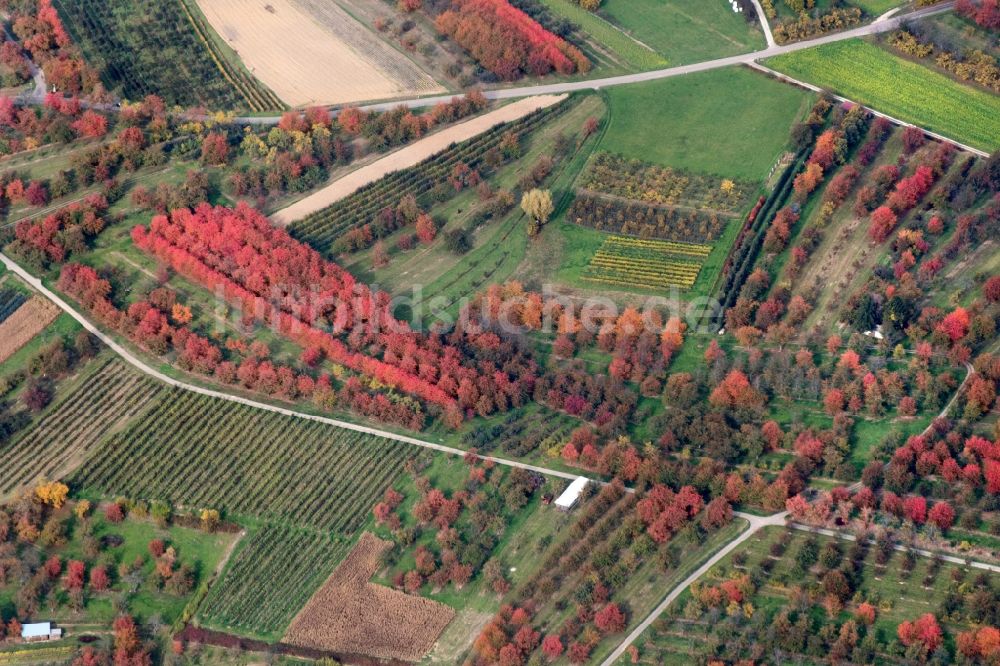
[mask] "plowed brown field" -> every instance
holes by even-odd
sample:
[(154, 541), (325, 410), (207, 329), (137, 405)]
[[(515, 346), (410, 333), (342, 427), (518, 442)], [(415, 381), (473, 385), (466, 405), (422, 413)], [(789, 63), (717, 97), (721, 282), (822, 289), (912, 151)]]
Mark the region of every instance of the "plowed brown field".
[(46, 299), (36, 296), (25, 303), (10, 316), (0, 324), (0, 362), (5, 361), (53, 321), (59, 315), (59, 309)]
[(367, 582), (378, 569), (381, 555), (392, 545), (366, 532), (351, 552), (297, 615), (284, 636), (283, 642), (299, 646), (336, 652), (346, 652), (386, 659), (417, 661), (429, 651), (455, 614), (449, 606), (427, 599), (410, 595)]
[(336, 104), (442, 92), (443, 88), (413, 62), (354, 19), (331, 0), (198, 0), (199, 6), (216, 32), (236, 51), (250, 71), (289, 105)]

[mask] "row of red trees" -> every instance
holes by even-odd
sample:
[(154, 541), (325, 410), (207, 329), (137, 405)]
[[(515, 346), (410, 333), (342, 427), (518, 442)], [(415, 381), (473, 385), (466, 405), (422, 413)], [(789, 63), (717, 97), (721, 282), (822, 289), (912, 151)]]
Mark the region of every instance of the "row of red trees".
[(535, 382), (535, 364), (497, 336), (481, 329), (455, 329), (446, 341), (443, 336), (418, 334), (390, 314), (388, 295), (355, 283), (353, 276), (273, 226), (263, 215), (243, 204), (234, 209), (201, 205), (195, 211), (181, 210), (154, 219), (148, 231), (140, 226), (133, 230), (134, 243), (186, 276), (219, 293), (232, 304), (243, 308), (244, 316), (265, 323), (303, 347), (319, 349), (329, 359), (449, 411), (451, 424), (461, 419), (460, 409), (475, 409), (486, 414), (526, 398)]
[[(178, 364), (185, 370), (211, 376), (225, 384), (234, 385), (284, 399), (311, 398), (321, 407), (327, 410), (341, 404), (368, 417), (414, 429), (421, 429), (425, 422), (425, 413), (419, 404), (402, 396), (391, 398), (383, 392), (369, 389), (356, 377), (348, 378), (340, 390), (335, 390), (329, 375), (323, 373), (317, 378), (286, 365), (274, 363), (258, 354), (249, 354), (240, 360), (228, 360), (226, 355), (237, 347), (227, 345), (226, 351), (210, 340), (193, 332), (186, 324), (191, 320), (188, 308), (174, 306), (173, 299), (166, 300), (160, 294), (169, 290), (154, 290), (149, 299), (132, 302), (124, 312), (113, 303), (111, 284), (90, 267), (70, 262), (64, 266), (59, 279), (59, 288), (76, 298), (108, 326), (123, 333), (139, 345), (156, 354), (176, 353)], [(305, 365), (316, 365), (315, 349), (308, 349), (302, 354)]]
[(909, 211), (926, 196), (936, 181), (948, 168), (956, 150), (953, 144), (945, 142), (940, 144), (931, 156), (924, 163), (918, 164), (911, 175), (898, 180), (893, 191), (887, 197), (884, 204), (875, 209), (870, 220), (869, 235), (874, 242), (882, 242), (887, 239), (895, 227), (900, 217)]
[(499, 325), (534, 331), (553, 330), (558, 334), (553, 344), (553, 353), (560, 358), (571, 358), (580, 350), (594, 347), (614, 355), (608, 367), (608, 375), (617, 382), (630, 381), (640, 386), (641, 392), (647, 395), (660, 395), (672, 355), (683, 345), (686, 324), (678, 317), (673, 317), (665, 322), (660, 312), (654, 309), (641, 312), (634, 307), (627, 307), (619, 313), (616, 308), (580, 306), (557, 295), (546, 296), (540, 293), (526, 291), (520, 282), (513, 281), (503, 284), (493, 284), (475, 298), (465, 314), (490, 325)]
[(506, 0), (453, 0), (452, 8), (440, 14), (436, 20), (437, 29), (455, 40), (486, 68), (504, 80), (516, 80), (526, 73), (541, 76), (554, 70), (563, 75), (589, 71), (590, 63), (580, 50), (548, 31), (521, 10), (515, 8)]
[(816, 525), (846, 525), (850, 519), (857, 517), (866, 525), (870, 525), (873, 511), (878, 510), (897, 518), (906, 519), (918, 527), (930, 522), (943, 532), (951, 528), (955, 520), (955, 512), (950, 503), (945, 501), (929, 502), (925, 497), (917, 495), (901, 496), (889, 490), (877, 492), (865, 486), (853, 493), (845, 487), (837, 487), (831, 491), (822, 493), (816, 500), (810, 503), (799, 493), (787, 499), (785, 507), (794, 519)]

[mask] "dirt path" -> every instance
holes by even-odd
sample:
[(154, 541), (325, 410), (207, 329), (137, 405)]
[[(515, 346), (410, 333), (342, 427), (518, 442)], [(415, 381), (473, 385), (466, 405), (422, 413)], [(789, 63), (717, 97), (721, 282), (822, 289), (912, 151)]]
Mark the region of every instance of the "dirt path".
[(965, 366), (967, 373), (964, 379), (959, 385), (951, 398), (941, 411), (921, 433), (922, 436), (926, 436), (932, 429), (936, 420), (946, 418), (953, 405), (962, 393), (968, 383), (977, 372), (971, 363), (966, 362)]
[[(840, 531), (815, 527), (787, 520), (790, 513), (786, 511), (766, 516), (759, 516), (738, 511), (733, 514), (748, 521), (751, 526), (730, 541), (687, 578), (675, 587), (661, 604), (657, 606), (643, 622), (639, 624), (603, 662), (600, 666), (612, 666), (622, 657), (629, 646), (639, 639), (642, 635), (676, 598), (727, 555), (763, 528), (774, 526), (786, 527), (851, 541), (858, 540), (855, 535)], [(909, 551), (924, 558), (939, 558), (945, 561), (996, 573), (1000, 573), (1000, 566), (939, 553), (896, 543), (894, 550), (902, 552)]]
[(765, 37), (768, 48), (772, 48), (778, 45), (774, 39), (767, 16), (759, 0), (752, 0), (760, 23), (765, 35)]
[(393, 172), (413, 166), (443, 150), (452, 144), (472, 138), (502, 123), (517, 120), (536, 110), (548, 107), (564, 99), (566, 95), (546, 95), (527, 98), (458, 124), (454, 125), (402, 148), (374, 162), (356, 170), (305, 198), (272, 215), (271, 220), (280, 226), (285, 226), (312, 213), (323, 209), (348, 196), (360, 188)]
[(111, 254), (148, 277), (155, 280), (156, 276), (153, 272), (142, 266), (119, 251), (115, 251)]
[[(949, 0), (944, 2), (887, 18), (883, 17), (871, 23), (855, 28), (827, 34), (814, 38), (782, 45), (777, 45), (753, 52), (681, 66), (602, 78), (490, 89), (484, 92), (488, 99), (514, 99), (534, 95), (558, 94), (582, 90), (596, 90), (608, 87), (666, 78), (742, 64), (749, 64), (761, 59), (810, 48), (819, 45), (896, 30), (904, 21), (927, 17), (952, 10), (956, 0)], [(413, 107), (425, 106), (448, 100), (451, 96), (435, 96), (376, 103), (362, 107), (369, 110), (385, 110), (401, 104)], [(247, 116), (234, 119), (238, 124), (276, 124), (281, 116)], [(983, 151), (972, 151), (984, 155)]]

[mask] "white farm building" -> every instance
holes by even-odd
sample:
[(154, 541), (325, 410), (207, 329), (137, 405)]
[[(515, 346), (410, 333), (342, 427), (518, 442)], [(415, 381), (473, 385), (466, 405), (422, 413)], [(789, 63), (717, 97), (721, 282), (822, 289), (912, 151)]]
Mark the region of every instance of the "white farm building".
[(568, 511), (574, 507), (582, 494), (588, 483), (588, 479), (584, 477), (577, 477), (554, 502), (555, 506), (561, 510)]
[(33, 642), (53, 640), (57, 640), (62, 637), (62, 629), (53, 627), (51, 622), (43, 622), (41, 623), (30, 623), (22, 625), (21, 632), (21, 638), (26, 642)]

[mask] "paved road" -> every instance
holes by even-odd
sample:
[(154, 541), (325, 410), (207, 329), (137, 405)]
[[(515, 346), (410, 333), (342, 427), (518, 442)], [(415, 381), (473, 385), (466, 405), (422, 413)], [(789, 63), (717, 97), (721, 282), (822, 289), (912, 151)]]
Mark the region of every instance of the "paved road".
[[(883, 17), (869, 24), (860, 27), (781, 46), (777, 45), (749, 53), (698, 63), (632, 74), (596, 79), (486, 90), (484, 94), (488, 99), (499, 100), (546, 94), (555, 94), (586, 90), (594, 90), (615, 86), (655, 80), (721, 68), (739, 64), (748, 64), (760, 59), (801, 50), (824, 44), (895, 30), (904, 21), (950, 11), (956, 3), (952, 0), (934, 6), (887, 18)], [(450, 94), (392, 101), (364, 106), (365, 110), (386, 110), (402, 105), (412, 107), (421, 107), (452, 99), (456, 95)], [(281, 118), (277, 116), (237, 117), (236, 122), (247, 124), (275, 124)]]
[[(727, 555), (763, 528), (770, 526), (787, 526), (795, 529), (851, 541), (857, 541), (856, 535), (836, 530), (815, 527), (788, 521), (788, 511), (763, 517), (738, 511), (733, 514), (750, 522), (749, 528), (741, 533), (673, 589), (668, 595), (622, 642), (602, 663), (601, 666), (612, 666), (626, 651), (681, 594)], [(944, 561), (1000, 574), (1000, 565), (996, 565), (939, 553), (899, 544), (895, 544), (893, 549), (900, 552), (911, 552), (926, 558), (939, 558)]]
[[(234, 395), (189, 384), (169, 376), (151, 367), (94, 325), (64, 300), (18, 264), (0, 252), (0, 261), (10, 270), (58, 306), (127, 362), (141, 372), (171, 386), (202, 395), (228, 401), (287, 416), (306, 419), (349, 430), (377, 436), (451, 455), (464, 456), (467, 451), (375, 428), (336, 419), (304, 413), (291, 409), (283, 408)], [(575, 479), (580, 475), (523, 463), (493, 456), (481, 456), (498, 464), (532, 471), (545, 475), (571, 480)], [(596, 483), (604, 482), (591, 479)]]
[(751, 0), (754, 6), (757, 14), (758, 19), (764, 32), (767, 45), (769, 48), (777, 45), (770, 27), (768, 19), (759, 0)]
[(748, 521), (750, 525), (748, 529), (744, 531), (718, 551), (707, 561), (673, 589), (667, 596), (623, 641), (603, 662), (601, 666), (610, 666), (622, 656), (625, 652), (658, 617), (689, 587), (727, 555), (740, 545), (762, 529), (769, 526), (785, 526), (788, 512), (783, 512), (764, 517), (736, 511), (735, 515)]
[[(752, 0), (758, 13), (768, 46), (764, 49), (735, 56), (681, 66), (619, 76), (570, 82), (495, 89), (484, 91), (486, 98), (494, 100), (505, 100), (537, 95), (558, 94), (584, 90), (596, 90), (608, 87), (655, 80), (742, 64), (746, 64), (779, 76), (798, 85), (818, 90), (816, 86), (781, 75), (758, 64), (757, 60), (805, 49), (820, 45), (894, 30), (903, 22), (933, 15), (952, 10), (955, 0), (903, 14), (895, 14), (896, 10), (890, 11), (864, 26), (782, 46), (776, 45), (768, 22), (758, 0)], [(360, 108), (373, 111), (382, 111), (401, 106), (422, 107), (453, 99), (458, 93), (389, 101), (366, 105)], [(43, 72), (32, 64), (35, 88), (17, 97), (18, 104), (42, 104), (46, 93), (46, 84)], [(280, 121), (280, 116), (244, 116), (234, 118), (232, 122), (243, 125), (274, 125)], [(938, 139), (950, 141), (965, 150), (987, 158), (988, 153), (957, 142), (948, 137), (923, 130)], [(108, 112), (117, 111), (118, 105), (83, 103), (86, 107)], [(910, 124), (886, 115), (897, 124)], [(869, 107), (875, 114), (884, 115)], [(335, 113), (338, 109), (330, 108)]]

